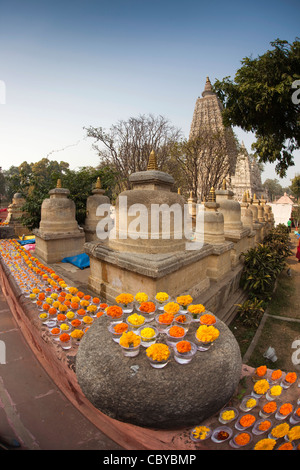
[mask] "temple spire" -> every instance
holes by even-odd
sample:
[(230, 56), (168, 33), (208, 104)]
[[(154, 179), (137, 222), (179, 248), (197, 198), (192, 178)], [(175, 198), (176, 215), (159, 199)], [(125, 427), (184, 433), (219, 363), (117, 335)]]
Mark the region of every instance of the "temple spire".
[(206, 81), (205, 85), (204, 90), (202, 93), (202, 97), (204, 97), (210, 95), (214, 95), (215, 93), (213, 91), (211, 83), (209, 77), (206, 77)]
[(157, 162), (156, 157), (156, 155), (153, 149), (150, 154), (147, 169), (147, 171), (156, 170), (158, 170)]

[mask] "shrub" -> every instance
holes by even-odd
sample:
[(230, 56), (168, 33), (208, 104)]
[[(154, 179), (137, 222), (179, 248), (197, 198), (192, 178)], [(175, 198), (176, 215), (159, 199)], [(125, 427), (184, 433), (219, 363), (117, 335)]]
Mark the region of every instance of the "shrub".
[(259, 325), (262, 316), (264, 312), (263, 304), (263, 300), (258, 300), (256, 297), (252, 300), (247, 300), (241, 304), (237, 304), (238, 308), (237, 313), (239, 319), (243, 325), (257, 328)]

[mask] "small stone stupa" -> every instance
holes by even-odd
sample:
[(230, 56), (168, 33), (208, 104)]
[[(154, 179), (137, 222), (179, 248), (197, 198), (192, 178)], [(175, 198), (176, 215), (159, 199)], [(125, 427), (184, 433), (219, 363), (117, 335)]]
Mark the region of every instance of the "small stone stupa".
[(110, 206), (110, 202), (109, 197), (104, 195), (105, 191), (101, 186), (101, 181), (99, 176), (98, 178), (95, 187), (92, 191), (92, 195), (87, 198), (86, 209), (86, 216), (84, 228), (86, 240), (87, 241), (97, 240), (97, 226), (100, 221), (106, 216), (104, 211), (102, 216), (97, 215), (97, 210), (99, 206), (104, 205)]
[(44, 262), (49, 263), (60, 262), (64, 257), (74, 256), (83, 253), (83, 247), (85, 239), (84, 231), (78, 225), (76, 218), (76, 209), (74, 201), (68, 198), (70, 193), (68, 189), (62, 188), (60, 178), (57, 182), (57, 187), (49, 191), (50, 198), (45, 199), (42, 204), (41, 211), (41, 219), (39, 229), (35, 229), (34, 232), (36, 239), (36, 246), (35, 253), (37, 257), (41, 258)]
[(25, 214), (22, 207), (25, 203), (25, 199), (21, 193), (15, 193), (13, 197), (12, 202), (8, 207), (8, 212), (5, 221), (12, 229), (15, 237), (17, 237), (31, 233), (27, 227), (23, 225), (21, 221), (21, 217)]

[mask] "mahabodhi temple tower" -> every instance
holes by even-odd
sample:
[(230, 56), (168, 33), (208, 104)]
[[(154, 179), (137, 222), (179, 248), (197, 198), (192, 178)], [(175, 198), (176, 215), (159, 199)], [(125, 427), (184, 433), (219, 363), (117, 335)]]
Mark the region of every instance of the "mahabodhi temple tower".
[(204, 90), (201, 97), (196, 100), (190, 131), (189, 140), (200, 138), (199, 151), (199, 180), (196, 198), (201, 201), (207, 198), (211, 187), (220, 188), (225, 178), (227, 184), (227, 188), (234, 192), (234, 198), (241, 201), (244, 193), (248, 191), (251, 197), (255, 194), (259, 199), (263, 193), (263, 188), (261, 182), (260, 170), (255, 158), (249, 155), (244, 145), (240, 146), (231, 127), (225, 127), (223, 123), (222, 114), (223, 106), (217, 95), (213, 90), (209, 77), (207, 77)]

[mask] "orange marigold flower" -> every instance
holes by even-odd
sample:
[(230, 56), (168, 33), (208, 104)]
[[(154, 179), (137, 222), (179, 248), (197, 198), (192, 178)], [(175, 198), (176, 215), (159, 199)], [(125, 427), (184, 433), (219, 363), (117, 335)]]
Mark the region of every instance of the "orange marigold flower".
[(65, 321), (66, 319), (66, 315), (65, 315), (61, 313), (62, 314), (58, 314), (57, 316), (57, 320), (60, 321)]
[(216, 323), (216, 319), (214, 315), (210, 314), (205, 314), (200, 317), (200, 322), (207, 325), (211, 325), (215, 323)]
[(191, 351), (191, 345), (189, 341), (188, 341), (182, 340), (184, 341), (179, 341), (176, 345), (177, 351), (180, 353), (185, 353)]
[(237, 444), (242, 446), (247, 444), (250, 440), (250, 437), (248, 433), (240, 433), (235, 437), (235, 441)]
[(150, 313), (155, 311), (155, 304), (152, 302), (142, 302), (140, 305), (140, 311)]
[(71, 325), (76, 328), (77, 327), (81, 325), (81, 321), (79, 319), (75, 319), (71, 321)]
[(298, 416), (300, 417), (300, 406), (295, 412), (297, 415)]
[(43, 308), (42, 306), (43, 310), (48, 311), (50, 309), (50, 305), (46, 303), (47, 304), (43, 304)]
[(172, 326), (169, 331), (169, 335), (173, 337), (180, 337), (184, 336), (185, 332), (184, 328), (176, 326)]
[(79, 298), (83, 298), (84, 297), (84, 293), (80, 291), (79, 290), (76, 294)]
[(286, 403), (282, 405), (281, 406), (279, 410), (279, 411), (281, 414), (286, 416), (286, 415), (290, 414), (293, 408), (292, 404), (290, 403)]
[(176, 321), (180, 323), (185, 323), (187, 318), (186, 315), (182, 314), (183, 315), (179, 315), (176, 317)]
[(276, 380), (280, 378), (282, 376), (282, 372), (279, 368), (278, 370), (274, 370), (271, 375), (272, 380)]
[(263, 377), (266, 373), (267, 371), (267, 367), (264, 365), (261, 366), (256, 368), (256, 373), (259, 377)]
[(124, 322), (116, 324), (113, 328), (115, 332), (115, 333), (120, 334), (126, 331), (127, 331), (128, 327), (129, 326), (125, 323)]
[(66, 333), (62, 333), (59, 338), (61, 340), (59, 341), (66, 342), (70, 340), (70, 335)]
[(97, 318), (101, 317), (104, 313), (105, 312), (100, 312), (102, 311), (98, 312), (97, 313)]
[(159, 315), (159, 322), (165, 324), (171, 324), (174, 318), (174, 315), (170, 313), (166, 313)]
[(41, 292), (43, 293), (39, 293), (38, 298), (40, 300), (45, 300), (45, 293)]
[(60, 333), (60, 329), (56, 327), (52, 329), (51, 332), (53, 334), (59, 334)]
[(69, 307), (70, 309), (71, 304), (70, 300), (64, 300), (63, 303), (63, 305)]
[(292, 384), (293, 383), (295, 382), (297, 378), (297, 374), (294, 372), (289, 372), (285, 377), (285, 381)]
[(122, 316), (123, 312), (122, 308), (114, 305), (107, 308), (106, 311), (107, 315), (113, 318), (118, 318)]
[(57, 313), (57, 309), (53, 307), (51, 307), (48, 311), (49, 314), (51, 315), (55, 315)]
[(95, 297), (92, 299), (93, 303), (98, 304), (100, 303), (100, 299), (96, 297)]
[(72, 302), (71, 304), (71, 308), (73, 309), (77, 309), (76, 310), (79, 308), (79, 304), (76, 302)]
[(250, 426), (254, 423), (256, 419), (254, 415), (250, 414), (245, 414), (247, 415), (242, 416), (240, 420), (240, 422), (241, 426), (246, 427)]
[(85, 298), (83, 299), (89, 301), (91, 299), (91, 295), (86, 295), (82, 298)]
[(260, 423), (258, 427), (260, 431), (265, 431), (269, 429), (271, 425), (271, 422), (267, 420), (265, 420)]
[(271, 401), (267, 403), (263, 406), (263, 411), (268, 414), (273, 412), (276, 411), (277, 407), (277, 405), (275, 401)]
[(82, 317), (82, 316), (86, 315), (86, 311), (84, 309), (80, 309), (78, 310), (77, 311), (77, 315), (78, 315)]
[(106, 309), (108, 306), (109, 305), (105, 303), (101, 303), (100, 306), (101, 309)]
[(287, 442), (288, 443), (284, 443), (280, 445), (277, 449), (278, 450), (293, 450), (293, 445), (291, 443)]

